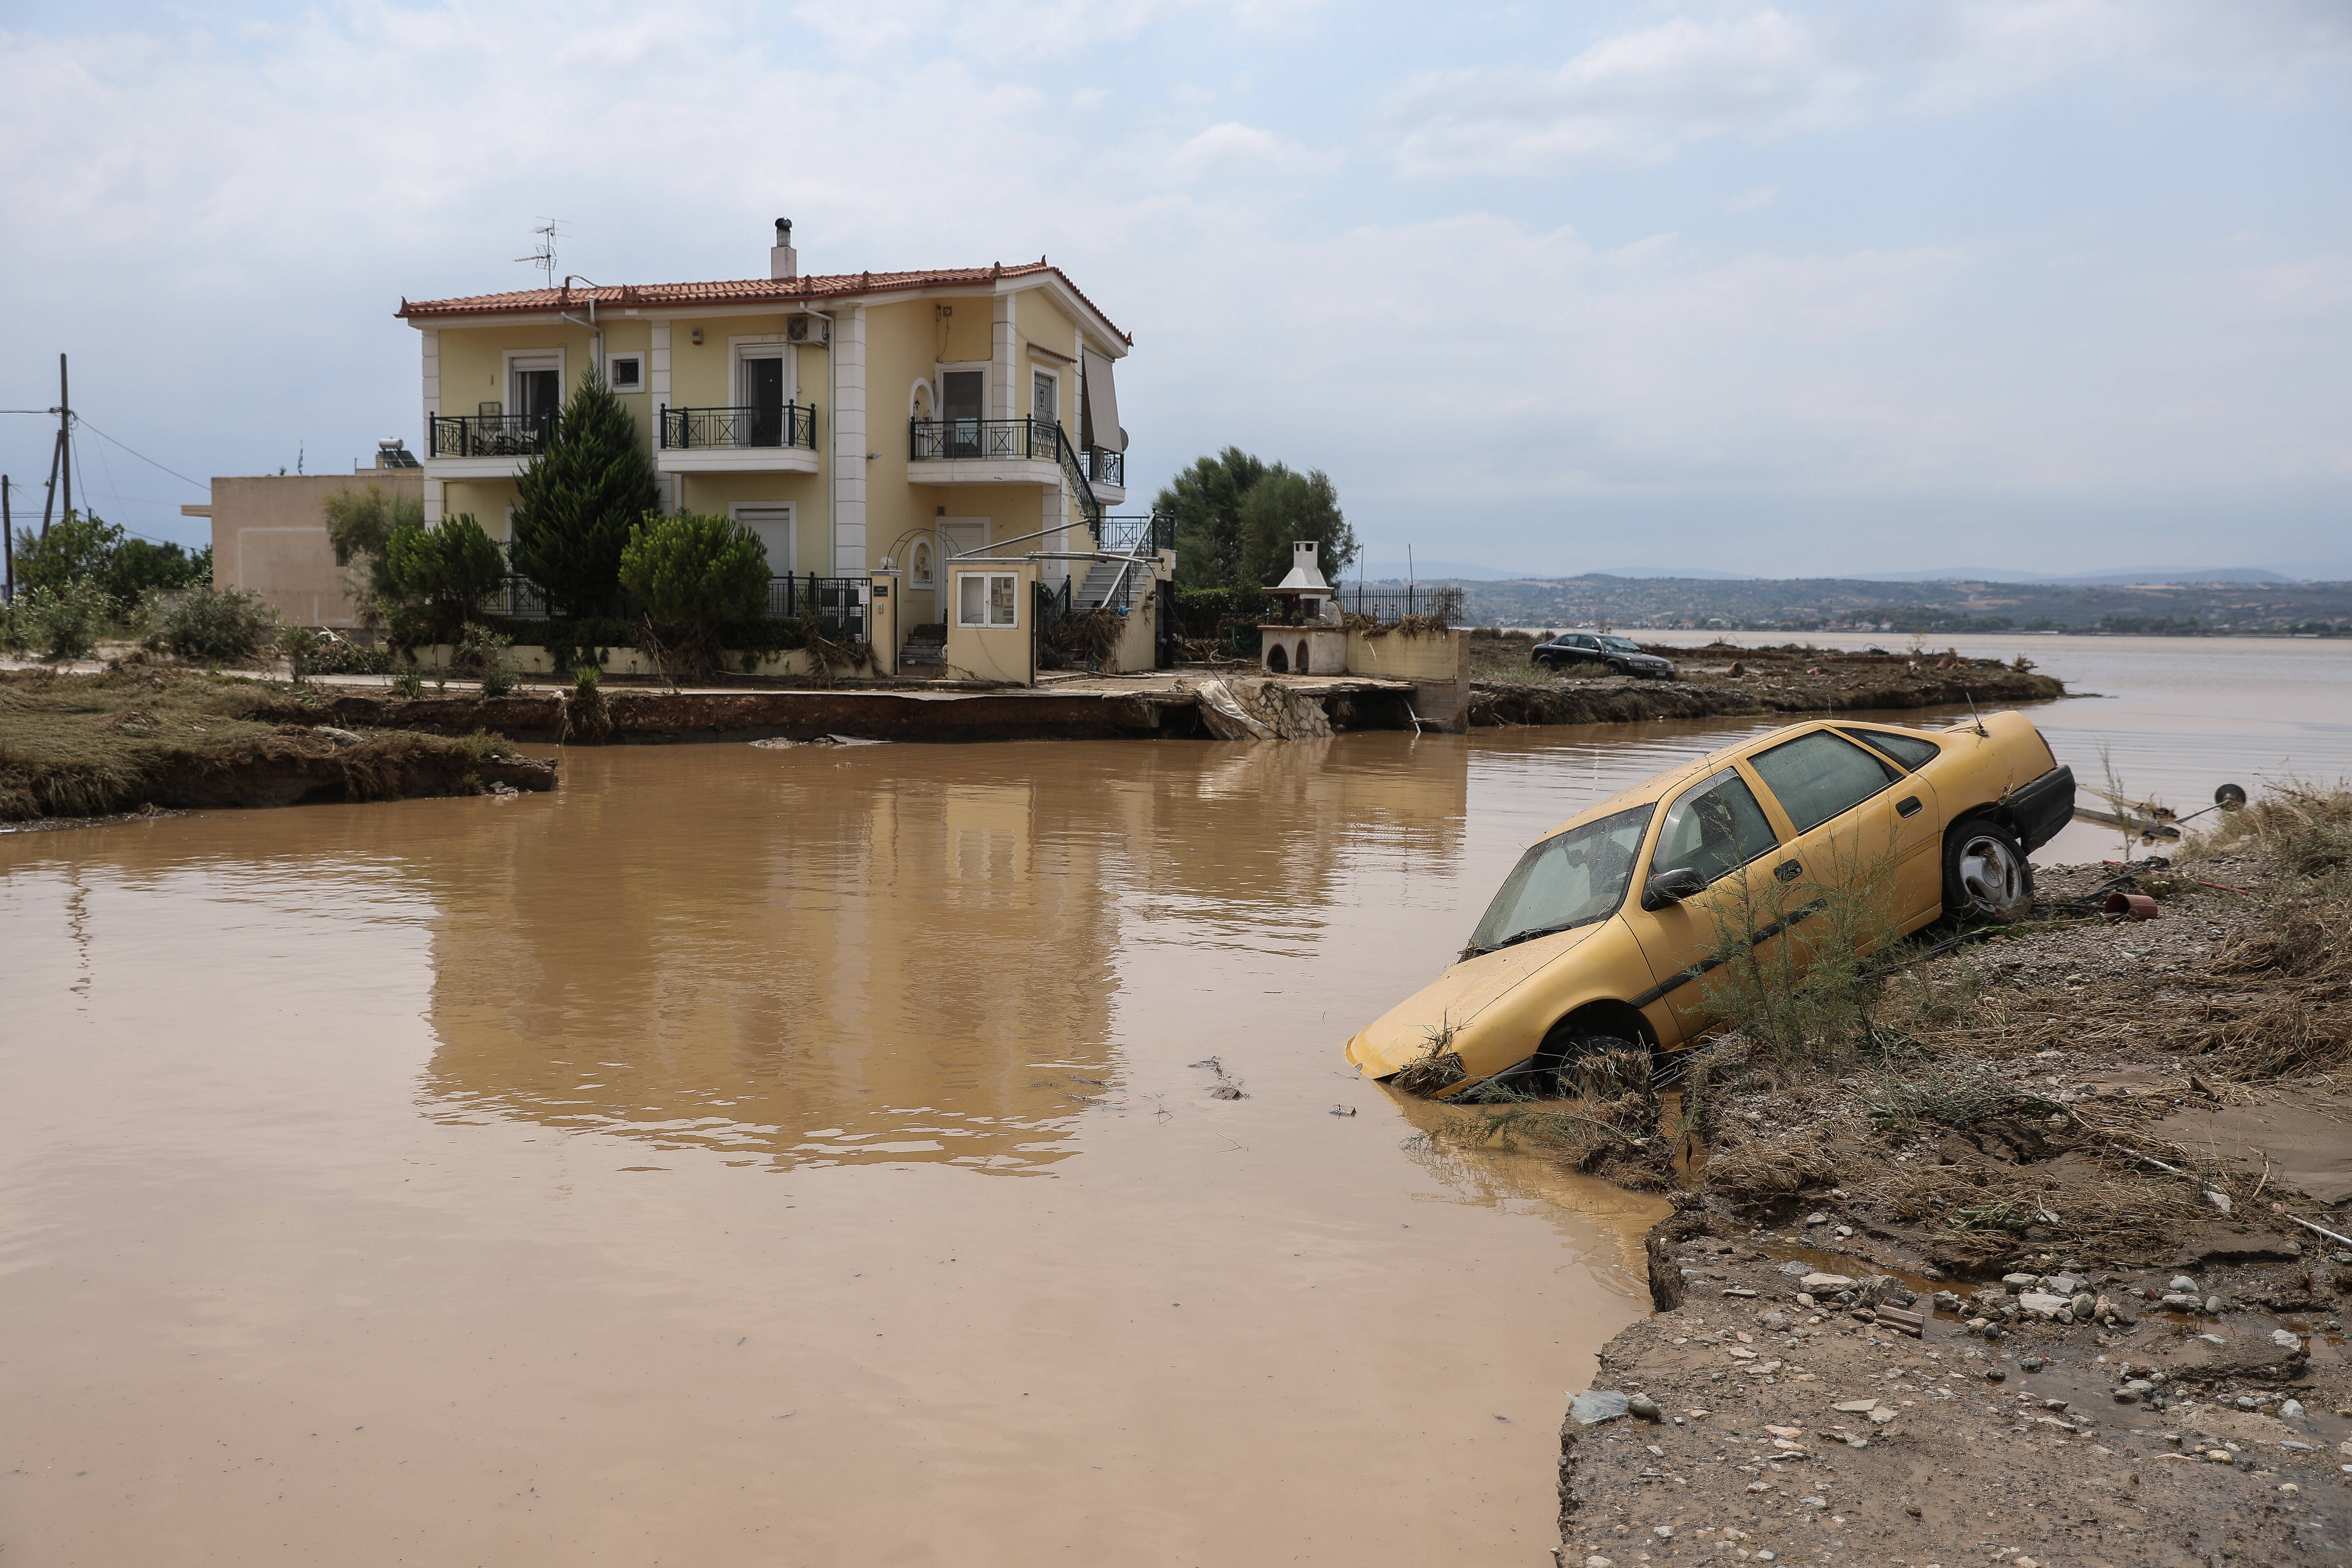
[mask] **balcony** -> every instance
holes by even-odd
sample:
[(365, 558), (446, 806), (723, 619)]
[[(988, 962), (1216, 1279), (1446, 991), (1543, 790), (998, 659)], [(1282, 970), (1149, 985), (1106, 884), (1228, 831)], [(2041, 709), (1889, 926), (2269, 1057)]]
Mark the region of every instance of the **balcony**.
[(817, 411), (814, 405), (788, 405), (661, 408), (656, 468), (663, 472), (772, 471), (817, 472)]
[(1031, 461), (1052, 464), (1059, 461), (1060, 430), (1055, 421), (1035, 418), (995, 419), (951, 418), (910, 421), (910, 460), (986, 461), (990, 462)]
[(1098, 447), (1085, 447), (1086, 467), (1088, 480), (1096, 486), (1124, 489), (1124, 452)]
[(437, 479), (510, 478), (551, 443), (558, 426), (558, 417), (552, 411), (541, 414), (433, 416), (427, 424), (426, 477)]

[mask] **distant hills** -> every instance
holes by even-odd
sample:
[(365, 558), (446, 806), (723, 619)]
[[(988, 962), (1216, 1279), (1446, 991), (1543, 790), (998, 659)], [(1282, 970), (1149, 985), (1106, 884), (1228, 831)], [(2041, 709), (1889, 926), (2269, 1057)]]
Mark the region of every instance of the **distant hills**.
[[(1439, 578), (1435, 561), (1419, 571), (1419, 584), (1454, 580), (1464, 593), (1457, 624), (1560, 628), (1604, 622), (1619, 627), (1686, 630), (1849, 630), (1899, 635), (1985, 632), (2102, 632), (2119, 635), (2194, 635), (2231, 632), (2352, 636), (2352, 582), (2299, 583), (2273, 573), (2238, 569), (2235, 578), (2191, 573), (2187, 583), (2097, 575), (2052, 581), (1928, 578), (1832, 578), (1771, 580), (1730, 576), (1649, 576), (1596, 573), (1564, 578)], [(1401, 586), (1402, 573), (1376, 578), (1369, 566), (1363, 577), (1368, 589)], [(1342, 605), (1359, 579), (1351, 571), (1341, 586)]]
[[(1886, 584), (1961, 583), (2100, 586), (2138, 584), (2284, 584), (2352, 580), (2352, 564), (2332, 576), (2245, 567), (2159, 568), (2063, 575), (2030, 574), (1994, 568), (1958, 568), (1870, 574), (1832, 580)], [(1468, 563), (1432, 560), (1413, 563), (1410, 576), (1422, 582), (1534, 582), (1575, 580), (1562, 574), (1517, 572)], [(1580, 577), (1608, 577), (1640, 580), (1672, 579), (1698, 582), (1771, 582), (1750, 574), (1682, 566), (1678, 567), (1622, 567), (1576, 574)], [(1367, 562), (1360, 573), (1368, 581), (1406, 581), (1409, 575), (1406, 562)], [(1354, 582), (1360, 570), (1350, 567), (1347, 579)]]

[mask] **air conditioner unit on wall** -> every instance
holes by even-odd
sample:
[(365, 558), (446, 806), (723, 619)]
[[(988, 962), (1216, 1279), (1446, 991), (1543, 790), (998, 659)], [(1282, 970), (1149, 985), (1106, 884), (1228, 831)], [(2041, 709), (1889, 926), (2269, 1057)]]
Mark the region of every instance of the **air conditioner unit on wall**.
[(829, 323), (824, 318), (808, 314), (796, 314), (787, 319), (785, 334), (787, 341), (793, 343), (806, 343), (824, 344), (829, 342)]

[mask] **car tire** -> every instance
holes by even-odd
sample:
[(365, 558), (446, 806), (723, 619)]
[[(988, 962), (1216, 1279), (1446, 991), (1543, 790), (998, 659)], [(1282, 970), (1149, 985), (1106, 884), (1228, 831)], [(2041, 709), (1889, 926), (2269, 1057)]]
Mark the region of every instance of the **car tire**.
[(1612, 659), (1606, 661), (1606, 666), (1610, 673), (1614, 676), (1622, 677), (1629, 673), (1628, 667), (1620, 661)]
[(2022, 917), (2029, 910), (2032, 897), (2032, 870), (2021, 843), (2007, 827), (1989, 817), (1972, 817), (1958, 825), (1946, 837), (1943, 858), (1944, 907), (1948, 913), (1968, 921), (2009, 922)]
[[(1587, 1086), (1579, 1084), (1580, 1064), (1594, 1063), (1607, 1055), (1622, 1058), (1610, 1076), (1618, 1094), (1638, 1089), (1645, 1091), (1652, 1083), (1654, 1053), (1648, 1045), (1619, 1036), (1585, 1032), (1564, 1021), (1549, 1034), (1534, 1059), (1538, 1071), (1549, 1076), (1558, 1093), (1575, 1097)], [(1627, 1085), (1622, 1081), (1628, 1077), (1639, 1078), (1638, 1085)], [(1632, 1058), (1639, 1058), (1640, 1067), (1628, 1071)]]

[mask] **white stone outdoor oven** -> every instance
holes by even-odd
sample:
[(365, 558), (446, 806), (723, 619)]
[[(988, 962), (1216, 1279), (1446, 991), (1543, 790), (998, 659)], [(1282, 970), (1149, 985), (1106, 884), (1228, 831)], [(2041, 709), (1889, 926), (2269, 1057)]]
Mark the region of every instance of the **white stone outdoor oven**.
[(1261, 622), (1262, 668), (1269, 674), (1339, 675), (1347, 668), (1347, 636), (1333, 590), (1320, 573), (1317, 542), (1296, 542), (1293, 568), (1278, 585), (1267, 590), (1268, 596), (1286, 603), (1291, 616), (1282, 622)]

